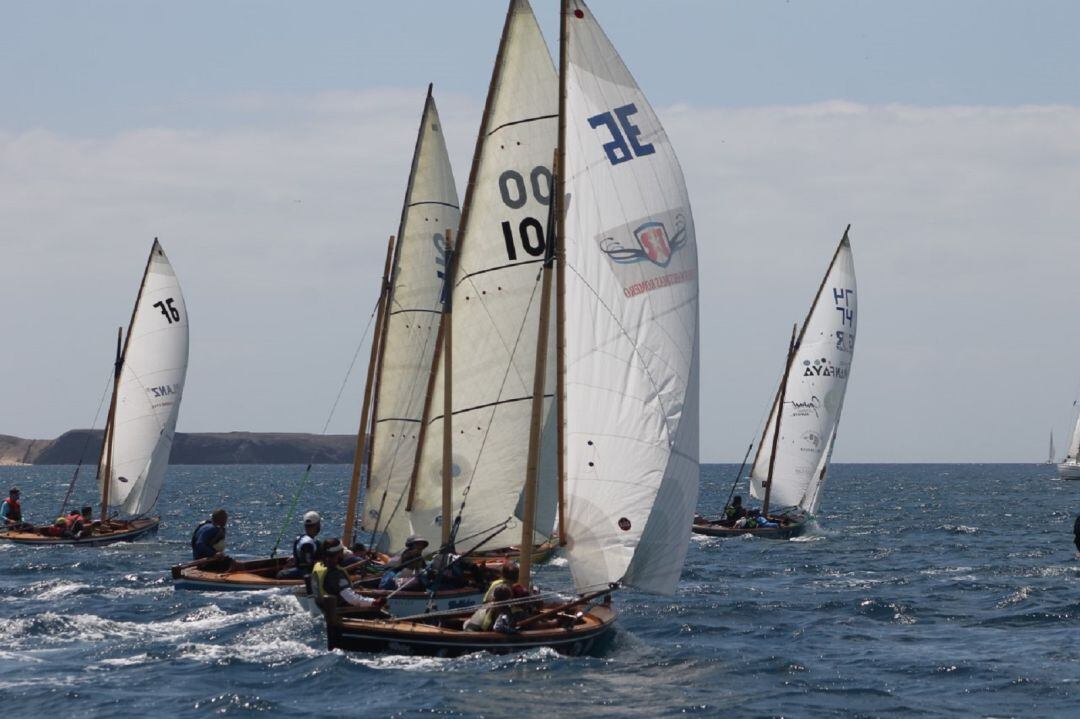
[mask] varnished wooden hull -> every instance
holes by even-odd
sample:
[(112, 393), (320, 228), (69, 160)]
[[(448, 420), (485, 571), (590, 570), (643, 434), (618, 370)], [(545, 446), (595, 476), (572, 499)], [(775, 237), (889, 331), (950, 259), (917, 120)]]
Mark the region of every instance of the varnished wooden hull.
[[(469, 559), (491, 565), (507, 560), (520, 561), (521, 553), (520, 546), (512, 546), (508, 547), (470, 554)], [(549, 541), (540, 545), (536, 545), (533, 550), (532, 559), (533, 564), (547, 562), (553, 555), (558, 546), (558, 541)]]
[[(329, 648), (353, 651), (452, 657), (481, 651), (502, 654), (544, 647), (549, 647), (562, 654), (575, 656), (589, 653), (600, 648), (613, 632), (616, 614), (611, 605), (599, 605), (594, 607), (575, 624), (567, 628), (552, 626), (526, 630), (513, 634), (493, 632), (467, 632), (460, 629), (435, 626), (420, 622), (348, 617), (331, 610), (327, 612), (327, 636)], [(458, 627), (468, 615), (456, 619)]]
[[(254, 591), (270, 589), (291, 589), (306, 588), (305, 579), (280, 579), (275, 575), (285, 567), (290, 557), (284, 555), (279, 557), (251, 560), (235, 560), (230, 558), (205, 560), (197, 560), (171, 567), (171, 574), (175, 589), (206, 591)], [(387, 561), (388, 557), (383, 556), (382, 561)]]
[(761, 538), (786, 540), (800, 535), (805, 531), (807, 521), (805, 517), (799, 516), (791, 519), (788, 524), (778, 527), (756, 527), (751, 529), (743, 528), (725, 527), (713, 522), (697, 522), (692, 525), (693, 532), (714, 537), (728, 538), (749, 535)]
[(68, 546), (97, 547), (122, 542), (132, 542), (156, 534), (160, 525), (160, 517), (131, 520), (114, 520), (109, 524), (116, 528), (106, 531), (96, 532), (90, 536), (79, 538), (49, 537), (34, 531), (12, 531), (0, 532), (0, 539), (19, 544), (38, 546)]

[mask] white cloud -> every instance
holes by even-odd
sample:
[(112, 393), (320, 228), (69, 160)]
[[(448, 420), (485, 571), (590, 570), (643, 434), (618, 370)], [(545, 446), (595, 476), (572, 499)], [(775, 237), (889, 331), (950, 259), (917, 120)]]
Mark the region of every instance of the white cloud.
[[(1037, 460), (1051, 420), (1064, 432), (1072, 390), (1080, 379), (1071, 329), (1078, 266), (1080, 109), (1073, 107), (907, 107), (832, 102), (805, 106), (738, 109), (668, 108), (661, 114), (684, 165), (695, 211), (703, 277), (703, 458), (737, 459), (760, 423), (782, 364), (790, 323), (802, 318), (843, 226), (850, 221), (861, 296), (860, 337), (836, 456), (837, 460)], [(105, 138), (79, 138), (42, 131), (0, 134), (0, 289), (7, 349), (0, 357), (5, 433), (46, 437), (89, 422), (109, 366), (113, 327), (125, 323), (150, 239), (159, 235), (181, 278), (192, 317), (192, 361), (180, 428), (189, 432), (233, 429), (319, 431), (372, 307), (387, 236), (396, 231), (423, 89), (287, 97), (247, 95), (222, 102), (228, 126), (208, 129), (142, 128)], [(480, 107), (469, 98), (437, 96), (463, 196)], [(331, 431), (354, 432), (358, 401), (347, 396)], [(358, 398), (358, 372), (349, 391)]]

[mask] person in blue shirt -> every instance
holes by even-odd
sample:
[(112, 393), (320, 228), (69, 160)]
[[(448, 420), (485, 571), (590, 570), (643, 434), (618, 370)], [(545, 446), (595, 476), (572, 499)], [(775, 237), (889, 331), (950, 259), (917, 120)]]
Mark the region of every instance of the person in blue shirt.
[(225, 509), (217, 509), (212, 514), (210, 520), (202, 522), (195, 530), (192, 536), (191, 543), (193, 555), (193, 559), (198, 560), (223, 555), (225, 545), (226, 533), (225, 527), (228, 519), (228, 515)]
[(316, 538), (321, 530), (321, 516), (315, 511), (309, 511), (303, 516), (304, 533), (296, 537), (293, 544), (292, 558), (288, 561), (284, 569), (280, 570), (276, 576), (280, 579), (301, 579), (310, 575), (316, 563), (324, 558), (323, 543)]
[(12, 529), (22, 528), (26, 526), (22, 519), (21, 505), (19, 501), (21, 494), (18, 487), (12, 487), (9, 492), (9, 496), (0, 503), (0, 527)]

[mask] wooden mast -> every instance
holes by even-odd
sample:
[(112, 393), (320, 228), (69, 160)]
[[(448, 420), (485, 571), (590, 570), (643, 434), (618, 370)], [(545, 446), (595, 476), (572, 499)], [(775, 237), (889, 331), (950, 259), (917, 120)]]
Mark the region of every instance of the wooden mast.
[[(444, 300), (443, 365), (443, 417), (441, 477), (441, 542), (444, 547), (449, 542), (452, 522), (452, 411), (453, 405), (452, 400), (453, 376), (452, 365), (453, 345), (452, 292), (448, 291)], [(452, 277), (455, 253), (453, 249), (451, 230), (447, 229), (446, 234), (448, 252), (447, 277)]]
[(563, 239), (565, 235), (565, 183), (564, 179), (566, 122), (566, 70), (568, 66), (568, 21), (569, 5), (568, 0), (562, 0), (560, 16), (560, 46), (558, 136), (554, 171), (555, 185), (553, 193), (555, 224), (555, 236), (558, 240), (555, 246), (556, 274), (556, 378), (557, 464), (557, 530), (560, 546), (566, 546), (565, 509), (566, 460), (565, 414), (566, 401), (565, 380), (566, 367), (565, 354), (565, 294), (566, 290), (565, 273), (565, 251)]
[(132, 331), (155, 252), (160, 252), (160, 245), (157, 237), (155, 237), (145, 265), (144, 271), (129, 322), (127, 335), (121, 340), (124, 328), (118, 328), (117, 351), (114, 367), (114, 378), (112, 396), (106, 423), (104, 441), (99, 461), (102, 488), (101, 495), (101, 522), (106, 522), (108, 518), (108, 506), (111, 474), (112, 470), (112, 454), (115, 416), (118, 396), (118, 386)]
[[(557, 242), (553, 229), (555, 212), (551, 204), (549, 211), (545, 257), (543, 265), (540, 298), (540, 307), (531, 404), (530, 426), (523, 508), (522, 537), (520, 546), (519, 581), (526, 588), (530, 587), (531, 570), (534, 542), (537, 489), (542, 433), (542, 422), (547, 370), (548, 338), (550, 323), (550, 307), (554, 255)], [(557, 177), (559, 172), (557, 162), (553, 163), (553, 175)]]
[(395, 241), (395, 236), (390, 236), (388, 243), (381, 288), (376, 313), (376, 321), (365, 384), (360, 421), (346, 510), (342, 541), (351, 545), (353, 540), (353, 530), (360, 483), (361, 468), (367, 457), (369, 446), (367, 435), (370, 415), (373, 423), (372, 398), (376, 368), (380, 363), (382, 347), (382, 338), (390, 287), (390, 277)]
[(793, 326), (789, 349), (777, 404), (777, 411), (767, 477), (765, 484), (765, 493), (763, 502), (762, 515), (767, 517), (776, 455), (780, 433), (782, 413), (786, 391), (786, 386), (795, 354), (796, 343), (797, 323)]
[(118, 386), (122, 370), (123, 337), (123, 327), (118, 327), (112, 395), (104, 432), (104, 443), (102, 448), (101, 497), (101, 522), (106, 522), (108, 518), (108, 508), (112, 463), (113, 431), (118, 393)]

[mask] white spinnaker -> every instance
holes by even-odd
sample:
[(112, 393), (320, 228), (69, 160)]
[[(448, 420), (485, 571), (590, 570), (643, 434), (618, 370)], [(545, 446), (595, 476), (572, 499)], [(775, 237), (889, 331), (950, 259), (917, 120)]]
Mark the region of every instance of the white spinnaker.
[[(463, 211), (453, 289), (452, 396), (453, 476), (452, 511), (456, 514), (466, 488), (469, 492), (458, 535), (461, 550), (471, 548), (505, 522), (505, 529), (483, 544), (481, 550), (520, 543), (520, 522), (515, 516), (525, 479), (540, 302), (540, 278), (552, 187), (550, 168), (557, 140), (558, 86), (554, 65), (528, 1), (513, 0), (510, 4)], [(437, 357), (430, 416), (420, 457), (415, 501), (410, 514), (413, 530), (434, 542), (440, 539), (443, 411), (443, 358)], [(546, 538), (551, 527), (537, 524), (536, 541)], [(554, 387), (554, 361), (550, 361), (548, 387)], [(545, 418), (554, 402), (545, 402)]]
[[(856, 281), (850, 244), (845, 232), (803, 326), (787, 381), (769, 505), (776, 507), (799, 507), (813, 514), (820, 500), (819, 484), (823, 479), (832, 445), (832, 438), (838, 425), (851, 367), (857, 325), (857, 304)], [(751, 493), (760, 500), (764, 495), (763, 482), (767, 479), (775, 426), (777, 394), (751, 473)]]
[(1080, 416), (1078, 416), (1077, 421), (1072, 434), (1068, 448), (1066, 459), (1065, 461), (1069, 461), (1076, 462), (1080, 453)]
[(376, 383), (378, 388), (373, 429), (370, 476), (361, 524), (362, 530), (379, 533), (378, 546), (385, 550), (401, 547), (411, 530), (405, 507), (408, 485), (413, 469), (428, 380), (436, 348), (446, 256), (445, 230), (457, 230), (460, 218), (458, 199), (442, 126), (429, 88), (416, 144), (396, 247), (383, 345)]
[(110, 506), (118, 507), (122, 516), (134, 517), (148, 513), (155, 505), (161, 491), (175, 430), (188, 362), (189, 330), (186, 306), (174, 271), (159, 243), (155, 239), (126, 339), (121, 374), (117, 391), (115, 417), (111, 428), (112, 464), (110, 475)]
[(651, 592), (674, 593), (681, 572), (698, 492), (698, 288), (696, 244), (688, 194), (675, 153), (651, 106), (584, 3), (572, 1), (564, 8), (569, 62), (566, 68), (565, 149), (567, 210), (565, 214), (566, 502), (567, 554), (578, 592), (619, 581)]

